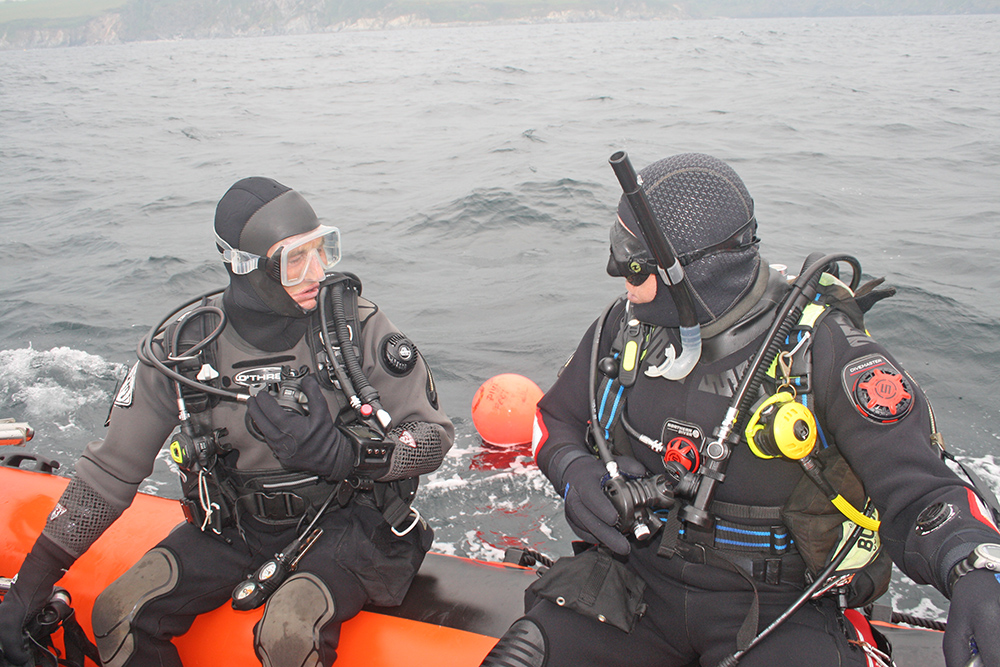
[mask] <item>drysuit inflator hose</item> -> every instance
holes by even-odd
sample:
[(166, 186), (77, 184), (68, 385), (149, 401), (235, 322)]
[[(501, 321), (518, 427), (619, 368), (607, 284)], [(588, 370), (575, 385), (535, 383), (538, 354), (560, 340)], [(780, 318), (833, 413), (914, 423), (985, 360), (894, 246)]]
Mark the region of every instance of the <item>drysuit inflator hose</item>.
[(637, 175), (625, 151), (617, 151), (608, 160), (621, 185), (627, 201), (638, 223), (642, 235), (658, 266), (658, 274), (667, 286), (679, 314), (679, 333), (681, 341), (681, 352), (664, 370), (663, 377), (670, 380), (680, 380), (687, 376), (699, 361), (702, 348), (701, 333), (695, 309), (692, 287), (669, 240), (660, 232), (645, 194), (639, 184)]

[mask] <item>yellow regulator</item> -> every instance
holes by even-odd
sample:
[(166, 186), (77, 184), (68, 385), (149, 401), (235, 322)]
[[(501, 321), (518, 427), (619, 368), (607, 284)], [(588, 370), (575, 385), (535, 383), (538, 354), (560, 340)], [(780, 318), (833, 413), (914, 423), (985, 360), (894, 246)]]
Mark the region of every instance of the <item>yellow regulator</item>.
[(745, 430), (746, 440), (755, 455), (763, 459), (782, 458), (798, 461), (810, 455), (814, 451), (817, 435), (816, 419), (807, 407), (796, 401), (793, 393), (780, 391), (763, 402), (753, 414)]
[(799, 462), (806, 474), (845, 517), (866, 529), (877, 532), (880, 526), (879, 521), (864, 514), (852, 506), (849, 501), (838, 493), (824, 476), (821, 467), (813, 455), (817, 438), (817, 426), (814, 415), (807, 407), (795, 400), (795, 394), (788, 391), (780, 391), (768, 398), (755, 410), (745, 430), (746, 439), (753, 453), (763, 459), (782, 458)]

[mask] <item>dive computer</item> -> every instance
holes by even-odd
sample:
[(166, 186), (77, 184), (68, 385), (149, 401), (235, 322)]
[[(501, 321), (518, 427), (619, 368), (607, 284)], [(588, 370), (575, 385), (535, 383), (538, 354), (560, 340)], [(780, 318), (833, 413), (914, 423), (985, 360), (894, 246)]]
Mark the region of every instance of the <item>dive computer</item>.
[(952, 590), (957, 580), (974, 569), (986, 569), (1000, 574), (1000, 544), (987, 544), (979, 544), (967, 557), (954, 566), (949, 577), (949, 590)]

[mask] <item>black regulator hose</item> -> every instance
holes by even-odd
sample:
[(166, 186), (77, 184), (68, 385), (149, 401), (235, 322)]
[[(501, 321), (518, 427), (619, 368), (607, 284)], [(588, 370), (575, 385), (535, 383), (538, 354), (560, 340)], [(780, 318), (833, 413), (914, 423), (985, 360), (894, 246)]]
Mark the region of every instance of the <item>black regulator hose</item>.
[(327, 302), (330, 298), (328, 293), (330, 285), (323, 285), (320, 290), (318, 299), (320, 320), (323, 334), (322, 341), (328, 357), (329, 364), (341, 386), (341, 389), (354, 409), (360, 409), (361, 402), (350, 378), (334, 351), (328, 325)]
[(842, 261), (850, 264), (854, 273), (851, 282), (852, 290), (860, 282), (861, 270), (859, 261), (852, 256), (844, 254), (829, 254), (806, 266), (794, 282), (765, 337), (765, 344), (753, 358), (739, 385), (722, 423), (715, 431), (713, 440), (706, 445), (699, 470), (700, 478), (693, 500), (680, 510), (680, 518), (704, 527), (711, 525), (712, 519), (708, 509), (713, 499), (716, 486), (725, 478), (725, 472), (732, 449), (739, 441), (738, 423), (743, 416), (749, 413), (756, 399), (759, 388), (790, 330), (797, 322), (803, 310), (816, 293), (816, 286), (824, 270)]
[[(152, 341), (166, 329), (166, 324), (187, 308), (206, 299), (219, 295), (225, 290), (223, 288), (209, 291), (184, 303), (169, 313), (150, 329), (146, 336), (139, 341), (137, 348), (137, 356), (140, 362), (157, 370), (168, 378), (201, 392), (240, 402), (246, 402), (251, 395), (218, 388), (189, 378), (175, 371), (158, 358), (152, 347)], [(185, 317), (210, 313), (219, 317), (220, 321), (216, 328), (203, 339), (187, 351), (187, 356), (192, 356), (218, 338), (227, 323), (226, 315), (222, 309), (212, 306), (202, 306), (191, 311)], [(173, 364), (184, 359), (172, 359), (168, 356), (167, 362)], [(172, 341), (165, 341), (169, 347)]]
[(596, 412), (596, 390), (600, 343), (604, 324), (612, 308), (623, 299), (620, 297), (608, 305), (603, 311), (596, 324), (591, 352), (589, 380), (589, 399), (591, 432), (600, 457), (612, 478), (618, 477), (618, 468), (605, 437)]

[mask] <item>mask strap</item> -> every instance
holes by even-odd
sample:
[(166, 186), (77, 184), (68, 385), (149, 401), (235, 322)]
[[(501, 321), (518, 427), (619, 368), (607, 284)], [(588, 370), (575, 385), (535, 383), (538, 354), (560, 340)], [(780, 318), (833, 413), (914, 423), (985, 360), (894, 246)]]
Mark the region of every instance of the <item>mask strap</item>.
[(741, 238), (746, 232), (750, 226), (756, 223), (755, 216), (751, 216), (749, 220), (745, 223), (726, 239), (720, 242), (703, 249), (682, 254), (678, 256), (678, 260), (682, 265), (686, 266), (708, 255), (727, 250), (736, 250), (749, 246), (760, 241), (754, 233), (751, 239), (745, 244), (741, 242)]
[(235, 249), (223, 239), (215, 232), (215, 238), (217, 243), (222, 249), (220, 252), (224, 262), (230, 263), (233, 273), (240, 275), (245, 275), (258, 268), (262, 258), (258, 255)]

